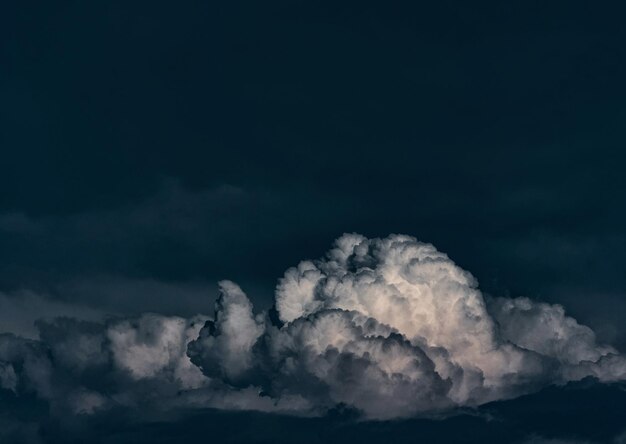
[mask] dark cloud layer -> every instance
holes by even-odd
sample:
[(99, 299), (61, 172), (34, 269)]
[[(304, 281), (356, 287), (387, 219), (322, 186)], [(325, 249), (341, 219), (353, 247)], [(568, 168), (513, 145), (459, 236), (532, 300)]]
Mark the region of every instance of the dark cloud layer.
[(46, 407), (35, 402), (18, 402), (9, 396), (2, 396), (3, 404), (12, 408), (0, 418), (3, 427), (0, 435), (6, 442), (35, 443), (71, 443), (75, 442), (114, 443), (170, 443), (206, 439), (208, 429), (212, 439), (228, 443), (288, 443), (295, 442), (312, 443), (321, 441), (335, 443), (355, 442), (374, 443), (386, 440), (403, 443), (412, 443), (417, 439), (432, 442), (469, 443), (497, 442), (508, 443), (597, 443), (620, 444), (624, 441), (623, 413), (626, 403), (624, 388), (619, 386), (600, 386), (586, 382), (561, 388), (552, 388), (519, 399), (489, 404), (477, 414), (462, 414), (446, 420), (432, 419), (419, 419), (385, 422), (355, 422), (349, 412), (339, 410), (324, 418), (302, 418), (254, 412), (229, 412), (206, 409), (193, 411), (183, 410), (170, 413), (167, 417), (131, 414), (127, 411), (117, 411), (105, 416), (81, 418), (79, 422), (65, 423), (49, 416)]

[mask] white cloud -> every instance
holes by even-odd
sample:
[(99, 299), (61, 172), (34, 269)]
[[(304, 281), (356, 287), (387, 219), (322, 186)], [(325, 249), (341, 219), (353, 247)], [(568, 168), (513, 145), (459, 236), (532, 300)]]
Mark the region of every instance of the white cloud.
[(263, 326), (262, 319), (255, 319), (252, 312), (252, 305), (239, 286), (229, 281), (220, 282), (221, 295), (216, 303), (216, 319), (204, 327), (199, 338), (190, 345), (189, 354), (200, 367), (212, 377), (218, 377), (230, 382), (235, 381), (253, 365), (252, 348), (263, 332)]
[(182, 388), (196, 388), (202, 386), (205, 380), (198, 368), (192, 365), (186, 353), (188, 342), (197, 336), (206, 319), (200, 316), (188, 320), (177, 317), (169, 317), (153, 314), (144, 314), (139, 319), (127, 320), (114, 324), (107, 329), (106, 336), (109, 341), (113, 360), (118, 368), (129, 372), (134, 379), (152, 378), (159, 374), (165, 374), (179, 382)]
[[(267, 326), (265, 335), (259, 339), (255, 357), (258, 368), (246, 382), (262, 384), (272, 395), (299, 394), (314, 398), (318, 404), (344, 403), (360, 409), (369, 417), (383, 418), (407, 416), (457, 406), (472, 406), (529, 392), (546, 385), (593, 376), (609, 381), (626, 377), (626, 361), (611, 347), (597, 344), (593, 331), (566, 316), (561, 306), (533, 302), (525, 298), (496, 300), (488, 305), (472, 276), (432, 246), (403, 235), (393, 235), (383, 239), (368, 239), (356, 234), (347, 234), (338, 239), (325, 258), (317, 261), (304, 261), (286, 272), (277, 287), (276, 305), (282, 328)], [(204, 332), (206, 337), (223, 335), (219, 326), (211, 326), (214, 330)], [(211, 365), (219, 365), (221, 354), (214, 354)], [(191, 344), (191, 350), (198, 355), (201, 343)]]
[(383, 239), (369, 239), (353, 233), (340, 237), (324, 259), (304, 262), (286, 272), (276, 289), (276, 317), (273, 312), (254, 314), (253, 305), (238, 285), (222, 280), (214, 319), (201, 315), (190, 319), (147, 313), (136, 318), (110, 319), (98, 324), (67, 319), (38, 323), (41, 341), (30, 341), (8, 335), (0, 336), (0, 385), (17, 393), (30, 392), (77, 413), (91, 414), (115, 404), (129, 405), (188, 406), (285, 412), (304, 415), (320, 414), (340, 404), (361, 411), (366, 418), (384, 419), (433, 414), (464, 406), (474, 406), (535, 391), (545, 386), (594, 376), (602, 381), (626, 380), (626, 360), (611, 347), (598, 343), (593, 331), (565, 314), (564, 308), (521, 298), (485, 299), (471, 274), (457, 266), (442, 252), (409, 236), (393, 235)]

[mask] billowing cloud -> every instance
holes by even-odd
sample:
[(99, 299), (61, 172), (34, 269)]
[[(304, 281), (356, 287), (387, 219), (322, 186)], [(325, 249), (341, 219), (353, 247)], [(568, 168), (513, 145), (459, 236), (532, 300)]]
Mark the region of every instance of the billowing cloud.
[[(276, 312), (279, 322), (266, 320), (265, 332), (251, 351), (249, 342), (243, 356), (254, 354), (255, 370), (248, 369), (249, 378), (239, 384), (259, 384), (269, 395), (299, 394), (321, 406), (344, 404), (360, 409), (367, 417), (378, 418), (405, 417), (463, 406), (473, 406), (526, 393), (548, 384), (561, 383), (591, 375), (606, 381), (626, 378), (626, 362), (613, 348), (596, 344), (594, 332), (566, 315), (560, 306), (532, 302), (527, 298), (486, 300), (478, 289), (474, 278), (429, 244), (420, 243), (410, 236), (394, 235), (384, 239), (369, 239), (352, 233), (338, 239), (325, 258), (317, 261), (305, 261), (287, 271), (278, 284), (276, 295)], [(220, 354), (199, 360), (208, 337), (217, 339), (224, 335), (220, 326), (211, 324), (201, 332), (201, 340), (192, 343), (189, 350), (193, 361), (205, 369), (219, 364)], [(216, 315), (231, 310), (225, 296)], [(236, 304), (245, 305), (239, 291)], [(241, 328), (242, 335), (247, 337), (249, 329)], [(249, 311), (248, 324), (254, 324)]]
[(356, 410), (369, 419), (386, 419), (435, 414), (526, 394), (551, 384), (561, 384), (591, 376), (601, 381), (626, 380), (626, 360), (614, 348), (597, 343), (594, 332), (566, 315), (562, 307), (519, 298), (485, 298), (478, 288), (476, 280), (433, 246), (404, 235), (392, 235), (383, 239), (368, 239), (353, 233), (340, 237), (324, 259), (303, 262), (287, 271), (277, 285), (275, 308), (257, 314), (242, 288), (230, 281), (220, 282), (221, 293), (213, 318), (201, 315), (188, 319), (147, 313), (137, 318), (87, 322), (65, 318), (37, 323), (40, 340), (30, 340), (11, 335), (0, 336), (0, 387), (17, 395), (33, 394), (75, 414), (93, 414), (114, 406), (191, 406), (285, 412), (302, 415), (316, 415), (341, 405)]
[(229, 281), (220, 282), (221, 294), (216, 303), (215, 321), (208, 321), (201, 331), (198, 339), (190, 344), (188, 353), (193, 359), (208, 375), (222, 379), (228, 382), (236, 381), (254, 365), (252, 353), (252, 349), (262, 334), (264, 329), (262, 318), (254, 319), (253, 308), (251, 303), (241, 289), (235, 284)]

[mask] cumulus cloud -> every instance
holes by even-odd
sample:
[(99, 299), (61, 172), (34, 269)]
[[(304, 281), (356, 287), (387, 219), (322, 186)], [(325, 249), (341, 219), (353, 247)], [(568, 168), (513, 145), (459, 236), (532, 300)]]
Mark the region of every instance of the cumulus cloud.
[(189, 345), (188, 353), (194, 362), (207, 374), (213, 377), (221, 378), (229, 382), (235, 381), (253, 365), (252, 348), (263, 333), (264, 328), (262, 318), (254, 319), (252, 304), (239, 286), (229, 281), (222, 281), (220, 284), (221, 294), (216, 303), (215, 321), (208, 321), (200, 333), (200, 337)]
[(178, 382), (182, 388), (196, 388), (202, 385), (204, 378), (198, 368), (192, 365), (186, 354), (186, 348), (189, 341), (196, 337), (205, 320), (202, 316), (188, 320), (176, 317), (166, 317), (153, 314), (148, 314), (134, 320), (127, 320), (114, 324), (106, 330), (106, 334), (113, 361), (117, 368), (127, 372), (135, 380), (154, 378), (158, 375)]
[(590, 376), (606, 382), (626, 379), (626, 361), (614, 348), (597, 342), (593, 331), (565, 314), (564, 308), (520, 298), (485, 298), (478, 288), (476, 280), (433, 246), (404, 235), (392, 235), (383, 239), (368, 239), (355, 233), (340, 237), (323, 259), (304, 261), (287, 271), (277, 284), (275, 306), (267, 312), (255, 313), (251, 301), (237, 284), (223, 280), (214, 315), (186, 318), (147, 314), (131, 319), (110, 319), (99, 323), (65, 319), (37, 322), (40, 340), (29, 340), (11, 335), (0, 336), (0, 387), (15, 394), (30, 393), (77, 414), (93, 414), (113, 406), (190, 406), (284, 412), (303, 415), (321, 414), (340, 405), (354, 409), (369, 419), (386, 419), (435, 414), (526, 394), (550, 384), (560, 384)]

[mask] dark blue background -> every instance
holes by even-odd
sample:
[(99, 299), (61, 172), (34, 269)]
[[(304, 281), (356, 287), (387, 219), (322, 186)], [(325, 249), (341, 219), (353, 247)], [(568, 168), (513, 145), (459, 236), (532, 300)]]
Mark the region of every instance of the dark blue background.
[[(370, 1), (168, 2), (6, 0), (0, 9), (0, 291), (10, 295), (26, 288), (53, 300), (124, 313), (152, 310), (183, 315), (211, 311), (215, 280), (226, 278), (240, 282), (259, 309), (270, 306), (276, 278), (301, 259), (320, 256), (340, 233), (353, 230), (374, 237), (402, 231), (434, 244), (475, 275), (486, 293), (529, 297), (564, 304), (570, 314), (593, 327), (601, 338), (625, 351), (626, 213), (624, 166), (626, 137), (626, 8), (622, 2), (500, 1), (374, 2)], [(523, 399), (504, 404), (505, 422), (458, 418), (423, 426), (462, 440), (468, 433), (498, 441), (520, 439), (540, 424), (555, 424), (556, 430), (597, 440), (613, 439), (602, 418), (614, 411), (602, 408), (621, 396), (611, 388), (579, 389), (574, 404), (563, 394), (536, 395), (534, 403), (555, 402), (577, 418), (591, 418), (605, 434), (586, 434), (581, 425), (550, 411), (536, 419)], [(439, 438), (418, 439), (423, 421), (380, 426), (364, 425), (338, 432), (347, 442), (354, 435), (384, 441), (387, 433), (433, 443)], [(283, 441), (319, 427), (305, 420), (285, 419)], [(263, 437), (278, 419), (242, 414)], [(195, 416), (183, 421), (191, 428), (198, 427)]]

